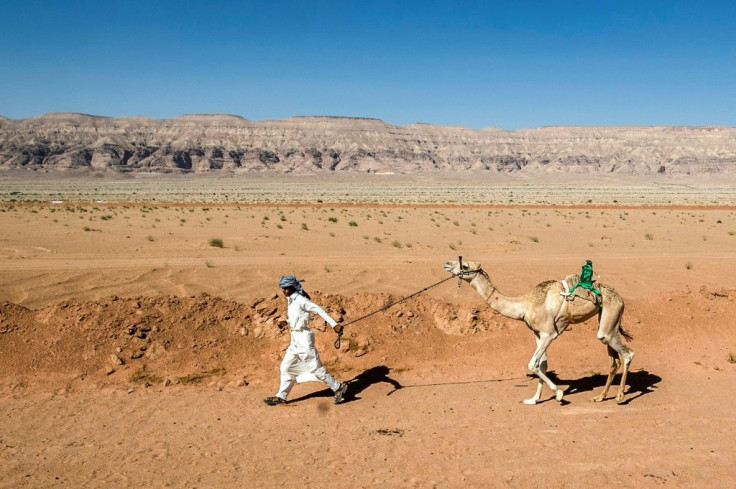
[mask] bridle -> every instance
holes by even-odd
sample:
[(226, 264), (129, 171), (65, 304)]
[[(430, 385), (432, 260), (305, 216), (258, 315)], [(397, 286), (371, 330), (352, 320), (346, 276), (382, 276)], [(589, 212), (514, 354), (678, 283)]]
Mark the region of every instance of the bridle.
[[(458, 256), (458, 260), (459, 272), (454, 274), (458, 277), (458, 282), (457, 289), (459, 290), (461, 286), (463, 281), (463, 277), (476, 273), (480, 274), (484, 276), (491, 282), (490, 277), (480, 266), (472, 270), (468, 269), (467, 270), (463, 269), (462, 256)], [(491, 297), (496, 290), (496, 289), (491, 283), (491, 292), (484, 298), (484, 302), (488, 303)]]

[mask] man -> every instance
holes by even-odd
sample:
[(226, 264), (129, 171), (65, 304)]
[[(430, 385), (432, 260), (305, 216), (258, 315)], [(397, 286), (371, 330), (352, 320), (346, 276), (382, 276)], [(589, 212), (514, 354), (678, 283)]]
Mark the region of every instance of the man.
[(319, 381), (326, 383), (335, 394), (334, 399), (335, 404), (341, 403), (349, 386), (345, 383), (340, 383), (331, 375), (327, 372), (320, 359), (314, 343), (314, 335), (308, 326), (310, 313), (315, 313), (324, 319), (338, 335), (342, 332), (342, 327), (319, 306), (310, 300), (310, 296), (304, 291), (299, 280), (292, 275), (286, 275), (279, 280), (279, 285), (288, 301), (287, 316), (290, 332), (290, 343), (283, 358), (280, 369), (280, 388), (276, 396), (266, 398), (264, 402), (269, 405), (285, 404), (290, 391), (296, 382)]

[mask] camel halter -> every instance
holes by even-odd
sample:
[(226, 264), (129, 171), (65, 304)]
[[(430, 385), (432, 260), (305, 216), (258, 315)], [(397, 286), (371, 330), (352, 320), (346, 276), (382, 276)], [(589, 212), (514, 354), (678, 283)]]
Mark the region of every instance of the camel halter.
[[(486, 272), (481, 267), (471, 270), (463, 270), (462, 263), (462, 256), (458, 256), (459, 269), (459, 273), (455, 274), (458, 278), (458, 284), (457, 289), (459, 290), (461, 286), (463, 281), (463, 277), (469, 275), (477, 273), (481, 274), (488, 278), (490, 284), (490, 278)], [(485, 297), (484, 301), (488, 304), (488, 301), (496, 290), (496, 289), (491, 283), (491, 292)]]

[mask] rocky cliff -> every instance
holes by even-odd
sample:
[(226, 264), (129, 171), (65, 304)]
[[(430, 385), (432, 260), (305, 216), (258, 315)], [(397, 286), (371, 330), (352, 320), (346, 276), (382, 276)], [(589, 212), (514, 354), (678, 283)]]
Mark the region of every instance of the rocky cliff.
[(376, 119), (337, 117), (295, 117), (284, 120), (254, 122), (233, 115), (187, 115), (167, 120), (158, 120), (141, 117), (112, 118), (69, 113), (56, 113), (28, 119), (14, 120), (0, 117), (0, 169), (21, 168), (40, 171), (87, 169), (92, 171), (141, 172), (205, 172), (210, 171), (304, 173), (334, 172), (405, 173), (477, 170), (500, 173), (613, 173), (637, 175), (668, 174), (736, 173), (736, 127), (554, 127), (508, 131), (492, 128), (475, 130), (418, 123), (406, 126), (395, 126)]

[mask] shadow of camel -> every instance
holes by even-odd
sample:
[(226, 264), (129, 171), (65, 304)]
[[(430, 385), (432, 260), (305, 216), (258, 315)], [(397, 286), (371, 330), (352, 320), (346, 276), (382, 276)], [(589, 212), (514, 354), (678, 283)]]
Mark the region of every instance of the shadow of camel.
[[(389, 367), (382, 365), (368, 369), (354, 377), (353, 379), (346, 381), (348, 388), (344, 398), (343, 403), (353, 402), (360, 399), (359, 394), (372, 385), (384, 382), (390, 384), (394, 388), (387, 396), (402, 388), (401, 384), (388, 376), (390, 369)], [(335, 396), (331, 389), (324, 389), (289, 401), (291, 403), (298, 402), (313, 398), (330, 397)]]
[[(630, 371), (627, 377), (627, 383), (628, 387), (625, 400), (621, 404), (625, 405), (642, 396), (653, 392), (659, 382), (661, 382), (662, 378), (643, 369), (639, 369), (635, 371)], [(591, 392), (604, 386), (607, 378), (607, 374), (596, 374), (572, 380), (567, 380), (559, 378), (554, 371), (548, 371), (548, 377), (555, 383), (569, 386), (565, 391), (565, 395), (580, 393)], [(617, 382), (620, 382), (620, 373), (615, 377), (608, 395), (606, 399), (615, 398), (618, 388)]]

